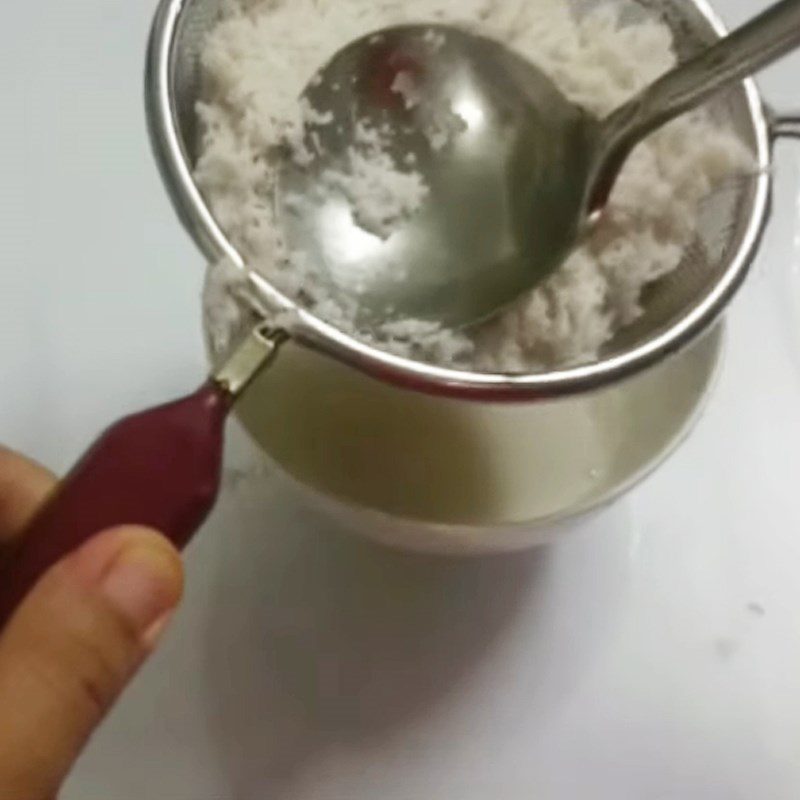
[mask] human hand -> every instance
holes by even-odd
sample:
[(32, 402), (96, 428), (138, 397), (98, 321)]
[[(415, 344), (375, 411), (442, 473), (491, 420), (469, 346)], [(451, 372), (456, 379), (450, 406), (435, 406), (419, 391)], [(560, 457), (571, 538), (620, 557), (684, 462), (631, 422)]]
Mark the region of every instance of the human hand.
[[(90, 736), (157, 643), (182, 595), (181, 559), (171, 544), (157, 533), (141, 528), (126, 527), (104, 532), (47, 572), (0, 634), (0, 799), (52, 800)], [(23, 458), (0, 448), (0, 559), (20, 536), (43, 501), (55, 486), (55, 479), (45, 470)]]

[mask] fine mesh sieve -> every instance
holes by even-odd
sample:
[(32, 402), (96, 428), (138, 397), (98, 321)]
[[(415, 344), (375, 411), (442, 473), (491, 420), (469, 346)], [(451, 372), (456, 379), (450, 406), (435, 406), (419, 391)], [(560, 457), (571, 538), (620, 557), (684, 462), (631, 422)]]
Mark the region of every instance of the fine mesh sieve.
[[(261, 278), (255, 279), (265, 306), (277, 312), (293, 310), (287, 331), (294, 339), (392, 383), (434, 393), (484, 400), (527, 399), (593, 389), (636, 372), (685, 346), (715, 321), (744, 279), (758, 247), (768, 215), (771, 181), (770, 124), (754, 83), (750, 80), (718, 96), (709, 106), (710, 113), (721, 124), (733, 130), (754, 153), (757, 166), (752, 176), (730, 180), (705, 201), (699, 215), (698, 232), (679, 269), (647, 289), (644, 315), (609, 343), (596, 364), (532, 375), (510, 375), (460, 372), (392, 356), (347, 336), (295, 305)], [(197, 155), (198, 136), (195, 106), (201, 92), (199, 59), (205, 36), (221, 16), (221, 0), (163, 0), (156, 14), (148, 60), (147, 101), (152, 142), (166, 185), (182, 221), (210, 262), (226, 257), (244, 269), (244, 261), (220, 229), (190, 175)], [(703, 0), (628, 0), (623, 5), (623, 20), (657, 15), (673, 30), (679, 59), (685, 59), (724, 34), (723, 26)], [(602, 0), (569, 0), (576, 16), (597, 7)]]

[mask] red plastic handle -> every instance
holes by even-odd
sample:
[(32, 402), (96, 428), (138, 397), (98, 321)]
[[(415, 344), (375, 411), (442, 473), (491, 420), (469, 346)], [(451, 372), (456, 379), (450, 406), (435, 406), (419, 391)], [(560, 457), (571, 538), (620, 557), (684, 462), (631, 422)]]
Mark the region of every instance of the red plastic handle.
[(230, 396), (214, 384), (207, 384), (196, 393), (182, 400), (129, 417), (112, 426), (95, 444), (64, 480), (55, 494), (33, 521), (20, 546), (0, 575), (0, 628), (5, 623), (24, 597), (46, 570), (100, 531), (122, 524), (139, 524), (160, 530), (179, 548), (184, 548), (212, 509), (219, 490), (222, 459), (224, 424), (231, 402)]

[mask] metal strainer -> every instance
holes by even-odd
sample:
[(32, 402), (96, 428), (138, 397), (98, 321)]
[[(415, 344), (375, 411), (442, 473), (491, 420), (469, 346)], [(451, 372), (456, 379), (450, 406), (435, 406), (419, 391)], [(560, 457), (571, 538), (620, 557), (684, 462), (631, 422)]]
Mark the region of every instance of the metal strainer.
[[(590, 390), (638, 372), (690, 343), (716, 320), (743, 281), (757, 251), (768, 216), (771, 187), (772, 138), (782, 131), (764, 106), (753, 81), (748, 81), (715, 99), (709, 110), (717, 121), (731, 128), (754, 153), (757, 167), (752, 177), (729, 182), (706, 201), (701, 212), (697, 236), (677, 271), (648, 289), (643, 318), (619, 334), (605, 349), (598, 362), (574, 368), (531, 375), (488, 374), (449, 370), (394, 356), (356, 340), (300, 308), (262, 278), (255, 278), (264, 306), (276, 312), (294, 310), (287, 333), (297, 341), (390, 383), (433, 393), (480, 400), (523, 400)], [(200, 91), (199, 58), (205, 35), (220, 17), (221, 0), (162, 0), (156, 15), (148, 58), (146, 93), (149, 123), (154, 149), (166, 185), (181, 220), (207, 259), (213, 262), (225, 257), (244, 269), (246, 263), (219, 227), (191, 176), (199, 139), (195, 110)], [(622, 14), (633, 20), (644, 15), (661, 17), (674, 32), (679, 58), (686, 58), (726, 33), (723, 25), (704, 0), (627, 0)], [(577, 16), (597, 7), (601, 0), (569, 0)]]

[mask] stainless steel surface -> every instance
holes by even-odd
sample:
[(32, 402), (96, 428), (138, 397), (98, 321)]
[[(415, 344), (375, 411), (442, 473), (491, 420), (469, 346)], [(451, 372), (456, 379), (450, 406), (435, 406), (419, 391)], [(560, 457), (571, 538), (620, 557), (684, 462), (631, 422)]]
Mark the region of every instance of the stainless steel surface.
[[(752, 179), (727, 186), (708, 200), (700, 214), (700, 232), (679, 270), (649, 291), (645, 316), (610, 343), (597, 364), (542, 374), (510, 376), (449, 370), (390, 355), (357, 341), (296, 306), (262, 278), (254, 277), (266, 309), (294, 311), (285, 328), (296, 340), (370, 374), (404, 387), (478, 400), (523, 400), (593, 389), (639, 371), (685, 346), (716, 320), (743, 281), (760, 242), (768, 214), (771, 184), (771, 134), (768, 119), (754, 83), (749, 80), (716, 98), (709, 107), (716, 120), (731, 127), (753, 151), (758, 169)], [(209, 261), (225, 257), (244, 269), (244, 262), (219, 228), (191, 178), (191, 167), (198, 149), (194, 105), (200, 94), (198, 57), (204, 35), (220, 16), (219, 0), (162, 0), (156, 15), (148, 58), (147, 106), (155, 152), (168, 189), (183, 222)], [(626, 13), (635, 18), (646, 14), (659, 16), (674, 31), (679, 58), (685, 60), (724, 35), (725, 28), (704, 0), (640, 0), (626, 4)], [(576, 15), (597, 7), (596, 0), (573, 0)]]
[(281, 344), (287, 338), (282, 333), (273, 331), (265, 324), (253, 329), (225, 360), (223, 364), (214, 371), (211, 379), (234, 399), (240, 396), (256, 377), (275, 357)]
[[(447, 26), (417, 25), (390, 28), (357, 40), (342, 50), (309, 81), (303, 97), (326, 121), (307, 123), (307, 148), (314, 160), (301, 165), (289, 155), (283, 159), (276, 201), (290, 251), (303, 253), (335, 296), (358, 297), (360, 327), (377, 326), (394, 318), (427, 320), (458, 328), (485, 320), (532, 288), (561, 264), (578, 236), (592, 154), (589, 148), (598, 138), (600, 123), (579, 107), (566, 101), (548, 76), (498, 42)], [(392, 224), (388, 236), (355, 218), (353, 200), (339, 187), (324, 189), (328, 174), (353, 174), (352, 158), (375, 159), (375, 145), (361, 141), (365, 129), (381, 136), (380, 152), (388, 155), (398, 170), (419, 175), (430, 193), (409, 217)], [(405, 82), (410, 104), (395, 88), (398, 77)]]
[(800, 0), (782, 0), (761, 13), (749, 22), (722, 40), (671, 71), (608, 117), (604, 122), (600, 132), (599, 160), (588, 195), (589, 211), (595, 211), (604, 205), (624, 163), (635, 147), (642, 139), (669, 121), (702, 103), (717, 92), (743, 78), (752, 75), (800, 46)]
[[(389, 28), (366, 36), (345, 47), (310, 80), (302, 97), (319, 116), (306, 124), (306, 145), (312, 161), (300, 164), (289, 154), (283, 159), (276, 199), (290, 251), (303, 254), (332, 292), (348, 301), (357, 296), (360, 328), (376, 326), (394, 318), (427, 320), (455, 328), (473, 325), (491, 317), (550, 275), (566, 258), (591, 216), (604, 208), (625, 161), (642, 138), (725, 87), (800, 46), (800, 1), (783, 0), (720, 42), (670, 72), (602, 122), (565, 98), (545, 73), (498, 42), (449, 26), (412, 25)], [(360, 221), (351, 197), (339, 187), (326, 187), (326, 175), (353, 173), (353, 158), (370, 159), (372, 142), (358, 142), (364, 128), (381, 137), (382, 147), (397, 168), (419, 175), (430, 192), (420, 207), (384, 235)], [(396, 91), (399, 78), (409, 98)]]

